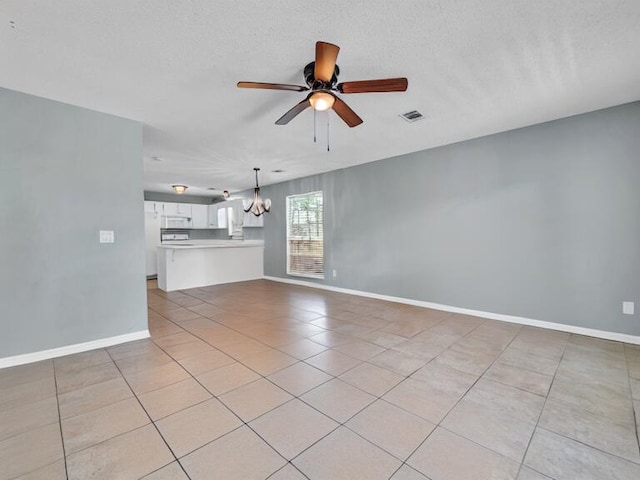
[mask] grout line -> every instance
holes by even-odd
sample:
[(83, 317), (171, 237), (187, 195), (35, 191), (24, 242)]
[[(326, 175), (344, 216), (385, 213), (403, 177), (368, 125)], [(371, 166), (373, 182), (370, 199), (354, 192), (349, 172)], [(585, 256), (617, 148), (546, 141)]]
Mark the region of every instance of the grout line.
[[(133, 394), (136, 400), (147, 416), (149, 420), (168, 449), (178, 463), (189, 480), (190, 478), (189, 476), (182, 465), (179, 461), (175, 453), (166, 440), (142, 403), (139, 398), (138, 395), (129, 383), (120, 368), (115, 361), (111, 355), (111, 353), (107, 351), (107, 353), (112, 360), (114, 364), (118, 370), (121, 376)], [(171, 463), (161, 466), (158, 470), (167, 466)], [(125, 432), (122, 435), (134, 430), (130, 430), (129, 432)], [(149, 472), (147, 475), (154, 472)]]
[[(382, 396), (374, 396), (374, 400), (366, 405), (361, 409), (356, 412), (348, 418), (343, 422), (337, 422), (338, 426), (333, 430), (326, 435), (319, 439), (297, 455), (295, 458), (303, 452), (310, 448), (328, 435), (335, 431), (336, 430), (341, 426), (343, 426), (364, 440), (371, 444), (376, 446), (377, 448), (381, 448), (382, 450), (386, 452), (387, 451), (383, 448), (375, 444), (369, 440), (363, 437), (356, 432), (350, 428), (345, 424), (349, 421), (362, 411), (367, 408), (376, 401), (382, 399)], [(489, 322), (487, 321), (483, 321), (477, 325), (470, 330), (464, 335), (454, 342), (446, 349), (442, 352), (441, 352), (435, 357), (431, 359), (424, 365), (409, 373), (408, 375), (404, 376), (404, 379), (410, 378), (414, 373), (422, 368), (428, 364), (432, 361), (439, 355), (445, 351), (449, 350), (454, 344), (470, 335), (474, 332), (481, 326)], [(294, 396), (294, 398), (300, 399), (299, 400), (320, 413), (330, 418), (335, 421), (336, 420), (332, 418), (323, 412), (319, 410), (312, 405), (308, 403), (298, 396)], [(300, 395), (303, 395), (317, 388), (318, 388), (325, 383), (327, 383), (332, 380), (336, 378), (340, 379), (339, 378), (338, 376), (334, 376), (328, 372), (324, 372), (335, 378), (330, 379), (325, 382), (321, 384), (317, 385), (308, 391)], [(368, 363), (368, 361), (364, 361), (360, 359), (355, 359), (361, 362), (357, 364), (341, 373), (340, 375), (342, 375), (355, 368), (363, 364), (364, 363)], [(458, 401), (456, 404), (460, 401), (473, 386), (482, 376), (485, 373), (483, 372), (474, 383), (474, 384), (469, 387)], [(254, 340), (256, 340), (255, 338), (251, 337), (243, 332), (237, 330), (233, 328), (227, 326), (227, 328), (232, 328), (230, 329), (234, 331)], [(355, 388), (369, 395), (371, 395), (370, 393), (363, 390), (347, 382), (344, 382), (347, 384), (354, 388)], [(445, 321), (450, 315), (443, 317), (443, 319), (438, 322), (430, 327), (431, 328), (432, 328), (441, 323)], [(217, 349), (218, 348), (212, 345), (208, 342), (197, 335), (192, 333), (193, 332), (188, 332), (204, 341), (213, 347)], [(383, 327), (381, 327), (377, 329), (372, 329), (372, 331), (376, 331), (386, 327), (387, 326), (391, 323), (393, 323), (393, 320), (391, 320)], [(238, 359), (234, 358), (235, 361), (254, 371), (256, 371), (247, 366), (242, 363), (240, 359)], [(301, 360), (298, 359), (299, 361), (309, 365), (314, 368), (319, 368), (305, 362), (309, 359), (308, 358), (307, 359)], [(246, 423), (245, 424), (268, 444), (271, 446), (269, 443), (256, 432)], [(501, 352), (505, 350), (512, 341), (516, 338), (518, 334), (516, 333), (509, 343)], [(383, 394), (384, 395), (385, 394), (389, 391), (394, 388), (404, 380), (401, 380), (400, 382), (392, 387)], [(335, 350), (331, 347), (329, 347), (325, 345), (322, 345), (330, 350), (342, 353), (337, 350)], [(261, 377), (266, 379), (272, 383), (271, 380), (262, 375), (258, 372), (254, 372), (256, 373), (261, 376)], [(407, 411), (401, 407), (395, 406), (403, 410), (412, 415), (415, 415), (415, 413)], [(430, 329), (425, 329), (416, 333), (416, 336), (417, 335), (424, 332), (429, 330)], [(417, 449), (420, 445), (417, 446), (411, 453), (407, 458), (409, 458)], [(159, 313), (164, 318), (168, 321), (173, 322), (171, 323), (176, 323), (166, 317)], [(353, 337), (350, 335), (340, 334), (353, 338), (358, 339), (358, 337)], [(407, 337), (405, 341), (411, 341), (411, 337)], [(405, 463), (400, 459), (397, 460), (401, 461), (401, 464), (399, 468)], [(209, 319), (208, 317), (204, 317), (213, 322), (216, 323), (215, 320)], [(258, 417), (257, 418), (268, 413), (270, 412), (264, 412), (263, 414)], [(397, 458), (389, 452), (386, 453), (389, 453), (393, 458)], [(269, 345), (267, 345), (268, 347), (273, 348), (278, 349)], [(405, 355), (412, 357), (413, 357), (413, 355), (407, 354)], [(279, 405), (279, 406), (269, 411), (273, 411), (276, 408), (277, 408), (282, 405)], [(389, 350), (389, 348), (381, 347), (386, 349), (385, 350), (385, 351)], [(246, 384), (236, 388), (240, 388), (243, 386), (248, 385)], [(171, 356), (168, 352), (164, 351), (170, 356)], [(489, 368), (491, 367), (489, 365), (485, 371)], [(456, 407), (454, 405), (451, 410)], [(425, 439), (429, 437), (430, 436), (432, 432)], [(304, 338), (309, 339), (309, 336)], [(417, 416), (418, 418), (422, 418), (423, 417)], [(324, 330), (327, 331), (333, 331), (331, 330)], [(384, 368), (385, 367), (381, 367), (377, 366), (380, 368)], [(519, 332), (522, 329), (518, 329)], [(260, 343), (264, 343), (258, 340)], [(277, 385), (276, 386), (280, 388), (282, 388)], [(319, 354), (324, 353), (323, 351)], [(310, 357), (309, 358), (313, 358), (314, 356)], [(282, 369), (287, 368), (286, 366)], [(350, 355), (346, 354), (344, 354), (348, 356)], [(346, 322), (349, 323), (353, 323), (351, 322)], [(466, 372), (461, 372), (464, 373), (468, 373)], [(161, 347), (159, 346), (159, 348), (163, 348)], [(226, 392), (224, 393), (228, 393), (230, 392)], [(420, 443), (422, 444), (424, 441)], [(319, 370), (323, 371), (322, 369)], [(223, 353), (225, 353), (224, 350)], [(380, 352), (383, 353), (385, 352)], [(399, 352), (402, 353), (404, 352)], [(353, 358), (355, 357), (350, 357)], [(420, 357), (415, 357), (418, 358)], [(272, 372), (275, 373), (277, 372)], [(254, 382), (249, 382), (252, 383)], [(286, 392), (289, 393), (291, 392)], [(289, 402), (284, 402), (287, 403)], [(435, 432), (435, 427), (434, 430)]]
[(285, 465), (268, 476), (266, 480), (272, 479), (274, 476), (285, 468), (290, 465), (293, 468), (301, 475), (306, 479), (309, 480), (311, 479), (299, 469), (290, 461), (288, 461)]
[(627, 347), (623, 345), (623, 349), (625, 358), (625, 364), (627, 368), (627, 377), (629, 389), (631, 397), (632, 410), (634, 418), (635, 426), (636, 439), (636, 443), (640, 450), (640, 422), (639, 413), (635, 410), (634, 404), (633, 391), (631, 385), (631, 377), (629, 371), (629, 361), (627, 353)]
[[(552, 381), (546, 395), (543, 395), (545, 399), (543, 405), (538, 414), (538, 417), (528, 444), (523, 455), (522, 460), (520, 463), (519, 470), (521, 470), (524, 463), (524, 459), (525, 459), (533, 437), (537, 428), (541, 428), (543, 427), (538, 427), (539, 421), (541, 417), (547, 402), (548, 396), (555, 381), (556, 380), (557, 372), (564, 356), (565, 351), (567, 346), (570, 342), (568, 339), (564, 344), (563, 348), (563, 352), (559, 361), (558, 362), (553, 375), (547, 375), (552, 377)], [(464, 392), (460, 398), (437, 425), (437, 427), (444, 428), (441, 424), (446, 418), (456, 407), (460, 402), (469, 392), (477, 383), (487, 372), (499, 359), (502, 355), (519, 335), (522, 332), (523, 328), (519, 328), (518, 331), (508, 343), (500, 352), (487, 368), (482, 372), (471, 386)], [(349, 421), (363, 410), (369, 407), (373, 403), (378, 400), (387, 401), (381, 397), (397, 386), (403, 381), (410, 377), (417, 371), (425, 367), (423, 366), (410, 373), (402, 380), (397, 384), (392, 387), (388, 390), (381, 396), (377, 396), (372, 402), (368, 404), (343, 422), (336, 422), (340, 425), (320, 439), (315, 442), (304, 450), (305, 451), (310, 448), (328, 435), (329, 435), (336, 430), (341, 426), (344, 426), (357, 435), (360, 436), (358, 433), (350, 429), (351, 428), (345, 425)], [(211, 318), (204, 316), (201, 317), (208, 319), (207, 320), (233, 331), (239, 334), (248, 339), (256, 341), (265, 345), (269, 348), (278, 351), (282, 352), (282, 350), (278, 347), (264, 343), (257, 338), (251, 336), (245, 333), (246, 329), (242, 330), (238, 330), (227, 324), (222, 324)], [(471, 330), (461, 338), (457, 340), (444, 350), (434, 357), (429, 360), (425, 365), (430, 364), (434, 360), (440, 355), (445, 352), (452, 349), (450, 348), (461, 340), (469, 336), (470, 335), (483, 325), (489, 322), (482, 322)], [(204, 341), (215, 349), (222, 352), (226, 354), (225, 352), (192, 332), (184, 328), (176, 322), (174, 322), (166, 317), (161, 313), (156, 311), (157, 314), (169, 321), (175, 324), (184, 331), (186, 331), (198, 338)], [(311, 405), (308, 404), (301, 399), (300, 396), (304, 395), (309, 392), (304, 392), (299, 396), (293, 395), (293, 398), (271, 410), (272, 412), (276, 408), (278, 408), (283, 405), (291, 401), (294, 399), (298, 399), (315, 410), (326, 416), (328, 416)], [(230, 356), (234, 361), (257, 373), (262, 378), (266, 379), (275, 385), (275, 383), (265, 376), (249, 367), (247, 365), (243, 364), (241, 360)], [(296, 358), (297, 362), (291, 365), (284, 366), (284, 367), (269, 374), (269, 376), (277, 372), (285, 369), (297, 363), (303, 363), (307, 365), (306, 360), (313, 357), (307, 357), (309, 358), (302, 359)], [(493, 380), (497, 383), (516, 389), (529, 393), (533, 395), (538, 395), (528, 391), (515, 386), (504, 383), (497, 380)], [(368, 361), (372, 359), (364, 360), (357, 358), (360, 362), (359, 364), (352, 367), (344, 372), (341, 372), (340, 376), (346, 373), (346, 372), (358, 367), (364, 363), (370, 364)], [(376, 329), (370, 329), (371, 332), (380, 331), (385, 328), (394, 321), (388, 321), (387, 325), (380, 327)], [(347, 334), (336, 332), (354, 339), (362, 341), (366, 341), (359, 337)], [(408, 459), (426, 440), (433, 432), (431, 432), (421, 443), (407, 458)], [(207, 300), (203, 300), (198, 297), (194, 297), (200, 299), (203, 303), (213, 305), (224, 310), (226, 309), (214, 304), (210, 304)], [(378, 345), (374, 343), (373, 344), (381, 347), (385, 349), (385, 351), (392, 349), (392, 347), (387, 347), (382, 345)], [(494, 451), (492, 450), (471, 440), (474, 443), (490, 451)], [(305, 322), (295, 319), (291, 319), (300, 323), (306, 323), (308, 324), (312, 322)], [(536, 371), (525, 368), (522, 369), (540, 374), (541, 373)], [(428, 331), (430, 329), (425, 329), (415, 334), (417, 335), (424, 332)], [(345, 323), (359, 325), (351, 321), (344, 321)], [(327, 332), (334, 332), (334, 329), (323, 329)], [(597, 448), (587, 444), (583, 444), (589, 447), (598, 450)], [(303, 336), (303, 338), (312, 341), (309, 336)], [(323, 384), (319, 384), (308, 391), (310, 391), (322, 385)], [(266, 412), (255, 418), (260, 418), (260, 416), (268, 414), (270, 412)], [(638, 440), (638, 430), (636, 427), (636, 440)], [(350, 384), (346, 382), (351, 386), (360, 390), (359, 387)], [(414, 337), (409, 337), (404, 341), (409, 341)], [(374, 444), (365, 438), (361, 437), (366, 441), (374, 445)], [(248, 426), (253, 431), (246, 421), (242, 423)], [(407, 462), (402, 461), (400, 468)], [(339, 351), (329, 347), (324, 346), (334, 351)], [(495, 453), (504, 457), (505, 456), (501, 454), (495, 451)], [(442, 319), (440, 323), (446, 320), (446, 317)], [(335, 378), (339, 378), (339, 376), (335, 376), (328, 374)], [(602, 452), (611, 455), (615, 455), (608, 452)], [(579, 443), (583, 443), (573, 439), (569, 439), (575, 441)], [(438, 324), (434, 324), (429, 328), (433, 328), (433, 327)], [(515, 365), (511, 365), (518, 368), (523, 368)], [(290, 460), (288, 463), (292, 464), (295, 469), (295, 467)], [(188, 307), (184, 307), (180, 307), (187, 309), (191, 309)], [(573, 335), (574, 334), (570, 334), (569, 340)], [(236, 388), (240, 388), (243, 386), (248, 385), (246, 384)], [(414, 415), (416, 414), (412, 412), (408, 412)], [(277, 327), (275, 324), (270, 326)], [(312, 365), (310, 365), (314, 368), (318, 368)], [(364, 392), (370, 395), (372, 395), (368, 392)], [(269, 444), (266, 440), (262, 440)], [(299, 453), (295, 458), (303, 452)], [(332, 380), (333, 379), (327, 380), (327, 382)], [(169, 298), (165, 300), (170, 301)], [(232, 314), (234, 312), (228, 311)], [(514, 460), (508, 459), (512, 462)], [(177, 362), (173, 357), (172, 359)], [(193, 375), (192, 378), (196, 378)], [(279, 388), (283, 388), (277, 385)], [(380, 448), (382, 447), (378, 447), (377, 444), (376, 447)], [(461, 372), (464, 373), (469, 373), (467, 372)], [(224, 394), (229, 393), (228, 391)], [(367, 343), (372, 343), (371, 341)], [(385, 368), (381, 367), (377, 366), (380, 368)], [(214, 395), (215, 399), (217, 397)], [(622, 456), (618, 458), (623, 458)], [(386, 321), (386, 319), (382, 319)], [(629, 377), (628, 380), (630, 382)], [(236, 389), (230, 390), (232, 391)], [(252, 421), (256, 419), (250, 420)], [(258, 433), (254, 431), (256, 434)], [(630, 460), (624, 459), (628, 461)], [(627, 363), (628, 365), (628, 358)], [(450, 367), (448, 368), (454, 368)], [(189, 294), (184, 294), (187, 295)], [(176, 302), (171, 302), (174, 303)], [(322, 328), (324, 327), (319, 327)], [(295, 333), (297, 332), (292, 332)], [(291, 342), (294, 343), (296, 342)], [(163, 347), (158, 347), (161, 348)], [(474, 375), (476, 374), (471, 374)], [(286, 392), (289, 393), (291, 392)], [(397, 407), (400, 408), (402, 407)], [(435, 432), (435, 427), (434, 430)], [(570, 437), (565, 437), (568, 438)], [(393, 457), (396, 458), (398, 457)]]
[(62, 428), (62, 418), (60, 408), (59, 396), (57, 386), (57, 380), (55, 363), (52, 358), (51, 362), (53, 371), (53, 372), (56, 401), (58, 413), (58, 421), (59, 425), (60, 435), (62, 446), (65, 475), (68, 480), (68, 470), (66, 450), (64, 439), (64, 436)]
[(541, 418), (544, 411), (552, 389), (555, 382), (557, 373), (566, 351), (567, 346), (569, 343), (573, 334), (570, 334), (563, 346), (562, 353), (559, 360), (556, 368), (550, 385), (546, 395), (545, 395), (543, 404), (537, 419), (532, 433), (530, 437), (522, 457), (522, 461), (518, 473), (518, 475), (523, 466), (525, 466), (525, 461), (534, 436), (535, 436)]
[[(216, 346), (208, 342), (208, 341), (197, 334), (183, 328), (176, 322), (166, 317), (160, 313), (156, 312), (166, 320), (181, 328), (185, 331), (197, 338), (206, 343), (216, 350), (219, 351), (233, 359), (235, 363), (239, 363), (246, 368), (252, 371), (261, 377), (290, 394), (292, 393), (287, 391), (268, 378), (244, 363), (242, 363), (242, 360), (234, 357), (227, 353), (223, 350)], [(317, 367), (306, 362), (310, 358), (312, 358), (317, 355), (314, 355), (303, 360), (298, 359), (292, 356), (291, 357), (296, 359), (297, 361), (294, 363), (286, 366), (269, 374), (272, 375), (289, 367), (296, 364), (301, 362), (307, 365), (317, 369), (329, 375), (333, 378), (321, 383), (317, 385), (311, 389), (309, 391), (314, 389), (323, 384), (328, 382), (334, 378), (338, 378), (333, 375)], [(265, 345), (271, 349), (276, 350), (286, 355), (286, 353), (281, 351), (277, 348), (270, 346), (254, 338), (249, 336), (242, 332), (222, 324), (214, 320), (207, 317), (203, 317), (212, 322), (225, 327), (248, 338), (259, 342)], [(179, 361), (177, 360), (161, 346), (156, 344), (157, 347), (161, 349), (176, 362), (179, 363)], [(246, 384), (241, 385), (221, 394), (223, 395), (229, 393), (250, 383), (253, 383), (253, 381)], [(225, 367), (226, 365), (216, 368), (211, 370), (215, 370)], [(331, 348), (323, 345), (321, 345), (329, 350), (333, 350)], [(201, 384), (208, 392), (209, 390), (205, 386)], [(200, 383), (193, 375), (192, 377)], [(309, 337), (302, 338), (309, 340)], [(215, 396), (212, 391), (208, 393), (210, 393)], [(320, 352), (318, 355), (325, 352)], [(346, 371), (341, 373), (341, 374), (346, 373)], [(232, 310), (228, 312), (233, 313)], [(187, 373), (191, 374), (187, 370)], [(356, 366), (351, 368), (355, 368)]]
[[(199, 379), (194, 376), (189, 372), (185, 369), (192, 379), (195, 381), (217, 401), (225, 408), (234, 416), (240, 421), (240, 425), (226, 433), (202, 445), (190, 452), (185, 455), (189, 455), (214, 442), (245, 426), (255, 433), (258, 437), (268, 445), (275, 453), (281, 457), (288, 463), (290, 462), (284, 457), (248, 424), (249, 422), (244, 421), (241, 417), (222, 401), (219, 397), (226, 394), (250, 384), (255, 382), (259, 380), (259, 379), (249, 382), (233, 389), (220, 395), (215, 394), (206, 388), (206, 386), (201, 383)], [(174, 362), (179, 363), (174, 357), (163, 349), (162, 347), (158, 346), (160, 348), (170, 357), (171, 357)], [(267, 412), (264, 412), (261, 416), (274, 410), (285, 403), (277, 406)], [(182, 469), (186, 473), (182, 464), (178, 458), (176, 457), (177, 460)], [(192, 405), (179, 411), (180, 412), (192, 407)], [(167, 321), (174, 323), (172, 320), (167, 319)], [(291, 401), (296, 397), (293, 398), (284, 403)], [(212, 399), (208, 399), (200, 403), (211, 400)], [(171, 450), (171, 451), (175, 458), (175, 453)], [(210, 345), (206, 340), (202, 339), (205, 342)], [(167, 443), (163, 436), (162, 439)], [(175, 412), (170, 415), (172, 415), (179, 412)], [(159, 430), (158, 431), (162, 437), (162, 435)], [(260, 375), (258, 372), (254, 372), (259, 375)], [(234, 360), (239, 363), (235, 358)], [(223, 369), (223, 366), (219, 367)], [(262, 378), (266, 378), (261, 375)], [(256, 420), (253, 419), (249, 421)], [(154, 423), (155, 427), (155, 422), (151, 421)], [(168, 444), (166, 445), (170, 448)]]
[[(630, 463), (639, 463), (614, 453), (603, 450), (596, 446), (586, 443), (583, 441), (568, 436), (538, 425), (539, 421), (548, 399), (548, 394), (547, 394), (544, 405), (538, 420), (536, 427), (569, 440), (570, 441), (578, 443), (591, 449), (596, 450), (608, 456), (614, 457)], [(586, 408), (557, 399), (552, 399), (555, 401), (571, 408), (585, 411), (589, 413), (610, 419), (610, 417), (601, 413), (592, 411)], [(551, 388), (557, 377), (557, 372), (566, 352), (566, 347), (570, 344), (571, 337), (578, 336), (582, 336), (579, 334), (571, 334), (568, 341), (565, 343), (565, 347), (556, 371), (552, 384), (549, 389), (549, 393), (551, 392)], [(638, 437), (637, 434), (637, 427), (636, 430), (636, 441)], [(529, 450), (530, 442), (526, 449)], [(632, 404), (632, 412), (635, 414)], [(623, 342), (615, 342), (619, 344)], [(625, 356), (625, 364), (626, 362), (626, 354)]]
[[(557, 436), (561, 437), (565, 439), (579, 444), (590, 449), (595, 450), (607, 456), (613, 457), (624, 462), (637, 466), (640, 462), (632, 460), (604, 450), (584, 442), (553, 431), (545, 427), (537, 427), (540, 429)], [(547, 476), (549, 474), (543, 474)], [(532, 467), (527, 466), (528, 468)]]
[[(476, 442), (455, 432), (452, 432), (444, 426), (442, 424), (449, 415), (466, 396), (470, 391), (496, 362), (500, 357), (502, 353), (508, 349), (522, 331), (522, 327), (518, 331), (508, 343), (501, 351), (494, 360), (478, 377), (469, 388), (468, 387), (465, 391), (439, 422), (429, 435), (410, 453), (406, 460), (408, 460), (427, 440), (438, 428), (442, 428), (496, 454), (501, 456), (511, 461), (514, 461), (504, 455)], [(430, 363), (441, 354), (448, 350), (459, 341), (469, 336), (481, 326), (489, 322), (482, 322), (457, 341), (452, 344), (446, 349), (426, 364)], [(447, 367), (464, 373), (469, 374), (468, 372), (463, 372), (452, 367)], [(519, 470), (521, 468), (522, 462), (520, 464)]]
[[(265, 376), (245, 365), (240, 361), (242, 360), (229, 356), (232, 358), (237, 362), (250, 369), (259, 375), (264, 379), (268, 381), (277, 387), (281, 389), (292, 396), (292, 398), (268, 411), (263, 413), (257, 417), (251, 420), (250, 422), (252, 422), (265, 415), (280, 407), (297, 399), (298, 400), (319, 413), (337, 423), (337, 426), (326, 434), (308, 446), (300, 452), (294, 457), (290, 460), (288, 460), (284, 457), (264, 438), (256, 431), (253, 429), (251, 425), (249, 425), (249, 422), (246, 422), (231, 410), (224, 402), (220, 401), (218, 397), (211, 392), (208, 393), (210, 393), (223, 405), (242, 422), (243, 425), (246, 426), (252, 431), (267, 444), (271, 448), (279, 455), (287, 461), (287, 463), (291, 463), (293, 467), (297, 469), (297, 468), (292, 462), (293, 459), (298, 457), (300, 455), (305, 451), (312, 447), (323, 439), (329, 435), (334, 432), (342, 426), (349, 428), (345, 426), (345, 423), (355, 416), (356, 415), (361, 411), (363, 410), (373, 403), (373, 402), (377, 400), (375, 399), (357, 412), (355, 413), (351, 416), (344, 422), (339, 422), (334, 419), (325, 413), (319, 410), (314, 406), (310, 404), (303, 400), (300, 396), (304, 395), (309, 392), (337, 378), (331, 374), (320, 369), (317, 369), (333, 377), (329, 379), (322, 383), (315, 386), (309, 390), (304, 392), (298, 396), (299, 395), (294, 395), (290, 392), (287, 391), (275, 383)], [(226, 394), (243, 387), (254, 382), (249, 382), (249, 383), (242, 385), (223, 394), (222, 395)], [(303, 363), (313, 368), (319, 368), (312, 365), (306, 363), (304, 360), (296, 359), (298, 361), (295, 363)], [(234, 329), (231, 330), (233, 330), (247, 337), (248, 338), (253, 338), (254, 337), (250, 337), (242, 332), (240, 332)], [(359, 365), (365, 362), (362, 362), (357, 365), (341, 373), (342, 374), (343, 374)], [(272, 373), (272, 374), (285, 369), (293, 365), (289, 365), (285, 367), (283, 367), (283, 368)], [(199, 338), (207, 343), (212, 346), (212, 347), (217, 349), (218, 348), (212, 345), (201, 337), (198, 337)], [(174, 323), (176, 323), (171, 320), (163, 316), (166, 320)], [(221, 438), (232, 432), (227, 432), (226, 434), (218, 438)], [(365, 440), (373, 445), (376, 445), (366, 439), (363, 439)], [(212, 442), (208, 442), (208, 443), (198, 448), (198, 449), (203, 447), (209, 443), (211, 443)], [(351, 385), (346, 382), (344, 383), (346, 383), (354, 388), (358, 388), (356, 387)], [(191, 378), (193, 378), (200, 383), (198, 379), (194, 377)], [(213, 323), (218, 323), (211, 319), (208, 320), (215, 322)], [(206, 389), (206, 387), (205, 386), (201, 384), (202, 387)], [(197, 335), (190, 332), (191, 333), (195, 336), (197, 337), (198, 336)], [(168, 352), (164, 352), (168, 354), (167, 355), (171, 356)], [(333, 350), (329, 347), (326, 347), (330, 350)], [(307, 337), (303, 337), (307, 339), (309, 338)], [(159, 348), (161, 348), (162, 349), (163, 348), (159, 346)], [(314, 358), (312, 357), (314, 356), (310, 357), (308, 358)], [(207, 318), (209, 317), (205, 317), (203, 318)], [(271, 347), (269, 348), (273, 348), (275, 347)], [(365, 392), (363, 393), (367, 393), (369, 392)], [(351, 429), (348, 430), (352, 431)], [(277, 347), (276, 350), (278, 350)], [(224, 350), (223, 353), (225, 353)], [(264, 342), (259, 342), (262, 343)], [(235, 428), (234, 431), (236, 430)], [(274, 474), (276, 473), (275, 471)]]

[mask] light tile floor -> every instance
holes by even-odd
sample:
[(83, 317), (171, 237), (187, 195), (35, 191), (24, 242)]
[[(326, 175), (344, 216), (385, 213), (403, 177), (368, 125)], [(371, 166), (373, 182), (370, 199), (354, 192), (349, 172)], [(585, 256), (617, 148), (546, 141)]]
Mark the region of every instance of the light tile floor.
[(640, 416), (640, 346), (631, 345), (265, 281), (256, 281), (167, 293), (148, 285), (150, 339), (23, 366), (0, 370), (0, 479), (273, 479), (390, 479), (398, 480), (567, 479), (640, 479), (638, 428)]

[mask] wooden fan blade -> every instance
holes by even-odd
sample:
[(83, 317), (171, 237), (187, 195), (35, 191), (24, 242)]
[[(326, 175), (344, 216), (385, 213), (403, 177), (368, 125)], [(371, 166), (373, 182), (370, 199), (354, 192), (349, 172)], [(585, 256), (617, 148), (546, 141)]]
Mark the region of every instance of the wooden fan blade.
[(403, 78), (395, 78), (375, 80), (356, 81), (340, 83), (336, 87), (339, 92), (346, 94), (357, 93), (380, 92), (388, 92), (405, 91), (407, 90), (408, 82), (407, 78), (401, 77)]
[(308, 98), (300, 102), (287, 112), (279, 119), (274, 124), (281, 125), (287, 125), (290, 121), (307, 108), (311, 106), (310, 105)]
[(268, 89), (279, 90), (296, 91), (300, 92), (305, 91), (310, 89), (308, 87), (296, 85), (288, 84), (265, 83), (263, 82), (252, 82), (242, 81), (237, 83), (237, 87), (240, 88)]
[(332, 108), (341, 119), (350, 127), (354, 127), (364, 122), (346, 103), (336, 96), (334, 94), (335, 101)]
[(334, 72), (339, 49), (340, 48), (336, 45), (320, 41), (316, 43), (316, 49), (314, 73), (315, 79), (326, 83), (330, 82)]

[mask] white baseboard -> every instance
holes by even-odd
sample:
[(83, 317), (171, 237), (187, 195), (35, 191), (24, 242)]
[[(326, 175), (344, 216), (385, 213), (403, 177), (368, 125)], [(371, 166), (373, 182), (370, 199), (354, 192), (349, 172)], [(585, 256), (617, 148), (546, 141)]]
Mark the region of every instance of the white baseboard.
[(148, 338), (150, 337), (149, 329), (121, 335), (66, 346), (45, 350), (3, 358), (0, 358), (0, 369), (49, 359), (87, 351), (95, 349), (108, 347), (132, 341)]
[(489, 319), (571, 333), (632, 344), (640, 345), (640, 336), (631, 335), (563, 324), (532, 319), (516, 316), (475, 310), (411, 299), (355, 290), (295, 279), (268, 276), (264, 276), (264, 279), (277, 282), (309, 287), (341, 293), (377, 299), (444, 311), (480, 317)]

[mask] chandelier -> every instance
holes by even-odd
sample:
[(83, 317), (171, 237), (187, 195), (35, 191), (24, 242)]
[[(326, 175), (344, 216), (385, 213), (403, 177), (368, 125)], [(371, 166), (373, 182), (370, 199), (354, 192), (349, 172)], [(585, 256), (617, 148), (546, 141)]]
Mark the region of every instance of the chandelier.
[(256, 186), (254, 189), (254, 195), (253, 200), (250, 206), (243, 210), (247, 213), (250, 212), (254, 214), (255, 216), (259, 216), (265, 213), (270, 211), (271, 203), (270, 199), (262, 200), (260, 194), (260, 188), (258, 182), (258, 173), (261, 168), (254, 168), (256, 179)]

